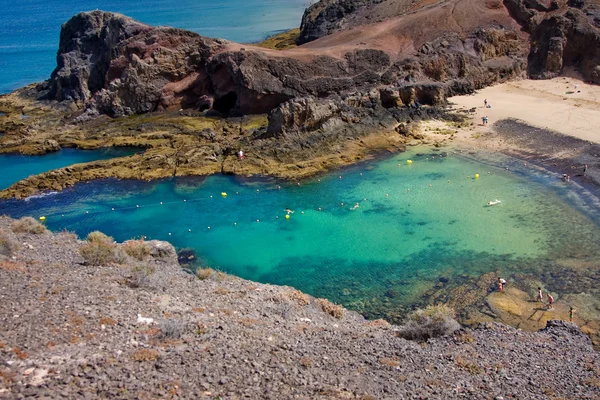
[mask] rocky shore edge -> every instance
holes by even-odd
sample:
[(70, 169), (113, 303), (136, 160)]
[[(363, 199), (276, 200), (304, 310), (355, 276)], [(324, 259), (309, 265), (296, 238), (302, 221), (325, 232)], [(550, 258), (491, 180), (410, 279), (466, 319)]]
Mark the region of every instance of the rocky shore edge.
[(169, 243), (132, 241), (109, 246), (116, 259), (96, 267), (99, 252), (90, 252), (90, 244), (104, 239), (98, 234), (84, 242), (68, 232), (52, 233), (34, 223), (20, 223), (5, 217), (0, 218), (0, 309), (0, 398), (50, 397), (55, 398), (133, 398), (174, 397), (211, 399), (262, 398), (350, 399), (445, 398), (596, 398), (600, 393), (600, 359), (589, 338), (573, 324), (552, 320), (540, 332), (526, 332), (493, 322), (421, 343), (398, 338), (399, 328), (381, 320), (371, 321), (322, 299), (315, 299), (292, 288), (254, 283), (216, 271), (206, 270), (196, 276), (185, 272), (178, 264), (174, 248)]

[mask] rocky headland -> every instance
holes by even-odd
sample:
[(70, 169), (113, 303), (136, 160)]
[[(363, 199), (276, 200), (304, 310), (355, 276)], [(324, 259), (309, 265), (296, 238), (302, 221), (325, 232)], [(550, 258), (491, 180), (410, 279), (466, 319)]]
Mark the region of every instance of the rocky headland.
[[(146, 148), (145, 153), (125, 158), (68, 167), (27, 179), (0, 193), (1, 197), (25, 197), (43, 190), (59, 190), (80, 181), (108, 177), (146, 179), (184, 175), (204, 175), (214, 173), (259, 174), (291, 179), (304, 177), (386, 151), (398, 151), (415, 136), (415, 122), (430, 118), (461, 119), (446, 112), (445, 103), (449, 95), (466, 94), (495, 83), (524, 77), (547, 78), (559, 75), (564, 67), (577, 67), (585, 79), (599, 84), (599, 5), (598, 1), (488, 0), (405, 1), (332, 0), (318, 2), (306, 10), (298, 36), (298, 48), (289, 43), (296, 33), (289, 34), (277, 50), (213, 39), (179, 29), (147, 26), (123, 15), (99, 11), (77, 14), (62, 26), (56, 68), (48, 81), (0, 97), (0, 133), (1, 153), (42, 154), (65, 147), (92, 148), (111, 146), (140, 146)], [(241, 148), (248, 156), (242, 161), (235, 156)]]
[(250, 282), (212, 270), (200, 270), (197, 276), (186, 272), (179, 266), (173, 246), (164, 242), (134, 240), (118, 245), (97, 232), (83, 241), (69, 233), (51, 233), (34, 221), (16, 221), (4, 217), (0, 219), (0, 298), (0, 398), (48, 397), (53, 398), (236, 398), (376, 399), (517, 398), (521, 399), (560, 398), (594, 399), (600, 395), (600, 359), (589, 338), (573, 324), (551, 320), (540, 332), (526, 332), (494, 322), (423, 342), (408, 341), (400, 337), (401, 328), (381, 320), (367, 321), (358, 314), (293, 289)]

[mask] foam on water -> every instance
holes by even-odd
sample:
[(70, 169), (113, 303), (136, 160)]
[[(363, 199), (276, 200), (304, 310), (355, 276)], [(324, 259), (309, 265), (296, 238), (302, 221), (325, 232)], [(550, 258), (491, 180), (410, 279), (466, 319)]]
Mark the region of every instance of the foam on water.
[[(49, 228), (73, 230), (82, 236), (93, 230), (101, 230), (120, 241), (141, 236), (170, 241), (178, 247), (196, 249), (201, 265), (220, 269), (256, 281), (290, 285), (314, 295), (329, 298), (369, 313), (369, 299), (380, 299), (388, 307), (410, 304), (441, 277), (474, 276), (491, 271), (538, 273), (555, 258), (591, 258), (600, 256), (600, 233), (597, 210), (584, 201), (573, 202), (573, 188), (551, 174), (528, 167), (519, 171), (515, 161), (498, 158), (485, 164), (450, 152), (445, 158), (429, 149), (414, 149), (390, 159), (354, 166), (298, 185), (259, 179), (240, 179), (228, 176), (213, 176), (206, 178), (178, 178), (155, 182), (119, 181), (110, 180), (78, 185), (54, 196), (24, 202), (14, 201), (3, 203), (4, 212), (16, 217), (23, 215), (46, 216)], [(503, 203), (488, 208), (487, 201), (500, 199)], [(295, 211), (289, 220), (285, 219), (286, 207)], [(393, 299), (383, 299), (392, 292)]]

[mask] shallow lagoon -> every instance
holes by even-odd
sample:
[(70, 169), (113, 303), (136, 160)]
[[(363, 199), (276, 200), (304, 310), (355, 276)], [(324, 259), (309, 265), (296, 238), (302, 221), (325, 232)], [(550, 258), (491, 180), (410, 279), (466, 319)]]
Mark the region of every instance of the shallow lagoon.
[(33, 175), (79, 163), (83, 163), (131, 155), (141, 150), (130, 148), (107, 148), (105, 149), (89, 150), (67, 149), (63, 149), (57, 152), (48, 154), (41, 156), (35, 156), (4, 154), (0, 155), (0, 184), (0, 190), (6, 189), (18, 181)]
[[(500, 270), (508, 277), (516, 273), (543, 274), (559, 259), (591, 260), (600, 256), (600, 222), (597, 200), (572, 184), (561, 182), (557, 176), (510, 159), (481, 153), (477, 156), (451, 151), (435, 152), (427, 148), (412, 148), (407, 152), (388, 159), (359, 164), (297, 185), (262, 179), (242, 179), (230, 176), (213, 176), (206, 178), (181, 178), (150, 182), (108, 180), (81, 184), (57, 194), (1, 203), (2, 212), (15, 217), (25, 215), (46, 216), (49, 227), (55, 230), (69, 229), (83, 236), (93, 230), (101, 230), (120, 241), (135, 237), (168, 240), (178, 247), (196, 249), (201, 265), (216, 268), (251, 280), (293, 286), (310, 294), (340, 302), (373, 317), (426, 301), (422, 294), (442, 280), (451, 284), (467, 277)], [(500, 199), (500, 205), (488, 207), (487, 202)], [(285, 217), (288, 206), (294, 211), (288, 221)]]

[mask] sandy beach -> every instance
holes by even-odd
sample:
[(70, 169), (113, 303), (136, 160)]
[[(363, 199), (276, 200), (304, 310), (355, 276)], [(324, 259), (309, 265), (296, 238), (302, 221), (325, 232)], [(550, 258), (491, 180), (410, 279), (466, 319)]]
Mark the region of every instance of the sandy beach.
[[(516, 119), (532, 126), (565, 134), (596, 143), (600, 142), (600, 87), (586, 83), (575, 77), (559, 77), (549, 80), (524, 80), (505, 83), (483, 89), (470, 96), (458, 96), (448, 99), (455, 110), (468, 110), (476, 108), (473, 118), (476, 126), (475, 132), (488, 132), (495, 122), (505, 119)], [(489, 119), (489, 124), (484, 127), (481, 119), (486, 115)], [(491, 108), (484, 108), (484, 102), (486, 98)]]

